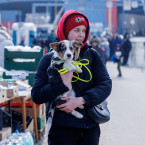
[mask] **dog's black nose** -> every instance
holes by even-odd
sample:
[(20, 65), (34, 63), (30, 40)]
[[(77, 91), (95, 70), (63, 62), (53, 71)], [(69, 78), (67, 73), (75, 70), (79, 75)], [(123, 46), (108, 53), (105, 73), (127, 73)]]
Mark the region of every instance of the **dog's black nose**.
[(67, 57), (70, 58), (71, 56), (71, 54), (67, 54)]

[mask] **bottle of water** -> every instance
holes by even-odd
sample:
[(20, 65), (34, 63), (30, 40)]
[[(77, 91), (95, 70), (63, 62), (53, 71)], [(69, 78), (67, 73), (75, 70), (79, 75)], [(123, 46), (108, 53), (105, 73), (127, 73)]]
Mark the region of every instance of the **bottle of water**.
[(12, 145), (11, 139), (10, 141), (8, 138), (4, 144), (5, 145)]
[(15, 130), (15, 133), (11, 133), (13, 134), (9, 137), (9, 139), (13, 139), (17, 137), (19, 133), (19, 130)]
[(6, 138), (0, 142), (0, 145), (5, 145), (6, 141), (7, 143), (7, 138)]
[(18, 129), (17, 131), (16, 129), (15, 133), (12, 134), (12, 136), (16, 139), (21, 138), (22, 142), (21, 140), (22, 145), (29, 145), (29, 141), (28, 136), (24, 133), (19, 133)]
[(30, 132), (29, 133), (29, 129), (27, 129), (26, 128), (25, 133), (28, 137), (29, 139), (29, 145), (34, 145), (34, 141), (32, 136)]
[(12, 144), (13, 145), (13, 143), (17, 144), (18, 145), (24, 145), (23, 142), (23, 140), (21, 136), (20, 135), (19, 131), (17, 130), (14, 131), (16, 132), (12, 134), (9, 138), (11, 140)]
[(8, 82), (8, 88), (9, 88), (13, 86), (13, 82)]
[(28, 136), (24, 133), (20, 133), (19, 136), (21, 136), (23, 141), (23, 145), (29, 145), (29, 140)]
[(11, 144), (14, 145), (22, 145), (19, 141), (15, 141)]

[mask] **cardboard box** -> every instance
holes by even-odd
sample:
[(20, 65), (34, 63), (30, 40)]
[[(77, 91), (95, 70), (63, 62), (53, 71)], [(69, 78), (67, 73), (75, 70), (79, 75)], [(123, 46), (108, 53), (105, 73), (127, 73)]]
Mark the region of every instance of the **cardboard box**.
[(31, 88), (31, 86), (27, 84), (27, 80), (23, 81), (16, 81), (16, 85), (17, 84), (20, 91), (24, 91)]
[(32, 120), (28, 127), (27, 126), (27, 130), (28, 128), (32, 136), (34, 128), (34, 122), (32, 118)]
[(7, 98), (18, 97), (18, 86), (13, 86), (9, 88), (7, 90)]
[(4, 139), (9, 137), (10, 135), (11, 137), (11, 127), (6, 127), (8, 128), (3, 128), (1, 132), (0, 130), (0, 141)]
[(7, 99), (7, 90), (5, 89), (1, 89), (0, 92), (0, 103), (2, 103), (6, 101)]
[[(42, 117), (40, 116), (45, 115), (45, 104), (41, 104), (40, 106), (36, 106), (36, 116), (38, 117)], [(30, 116), (34, 117), (33, 114), (33, 108), (31, 107), (26, 107), (26, 114)], [(18, 112), (22, 112), (22, 107), (11, 107), (11, 109)], [(7, 108), (6, 110), (8, 110)]]
[[(6, 92), (7, 90), (7, 98), (17, 97), (18, 95), (18, 87), (16, 83), (16, 81), (8, 79), (9, 80), (0, 81), (0, 85), (1, 85), (7, 88)], [(9, 88), (8, 87), (8, 83), (11, 82), (13, 83), (13, 86)]]

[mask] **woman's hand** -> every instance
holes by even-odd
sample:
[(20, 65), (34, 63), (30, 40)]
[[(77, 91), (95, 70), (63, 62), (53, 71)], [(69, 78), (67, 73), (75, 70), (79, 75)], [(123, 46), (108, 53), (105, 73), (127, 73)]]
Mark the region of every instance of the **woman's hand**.
[(73, 72), (71, 71), (69, 72), (68, 72), (64, 74), (60, 74), (62, 80), (64, 84), (68, 87), (70, 84), (73, 76)]
[(64, 97), (60, 99), (65, 100), (67, 100), (67, 102), (58, 106), (55, 107), (58, 108), (62, 111), (64, 111), (68, 113), (70, 113), (76, 108), (84, 104), (85, 104), (85, 102), (83, 98), (81, 97), (76, 97), (78, 98), (74, 97), (68, 96), (70, 97)]

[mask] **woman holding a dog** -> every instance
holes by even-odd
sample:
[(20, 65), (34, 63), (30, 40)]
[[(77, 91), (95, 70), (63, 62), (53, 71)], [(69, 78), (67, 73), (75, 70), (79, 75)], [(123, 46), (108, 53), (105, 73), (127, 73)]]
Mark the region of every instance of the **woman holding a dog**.
[[(58, 24), (57, 33), (58, 41), (66, 40), (70, 40), (70, 41), (74, 40), (83, 43), (81, 47), (80, 54), (78, 60), (87, 59), (89, 60), (89, 64), (87, 66), (90, 71), (92, 75), (92, 79), (88, 82), (84, 82), (79, 80), (75, 82), (72, 82), (73, 89), (75, 90), (76, 97), (68, 96), (62, 99), (62, 104), (56, 106), (55, 112), (53, 118), (52, 125), (48, 137), (49, 145), (99, 145), (100, 129), (99, 125), (92, 121), (87, 111), (89, 106), (93, 106), (99, 104), (103, 101), (109, 96), (111, 92), (112, 84), (111, 80), (99, 54), (91, 46), (87, 44), (87, 42), (89, 35), (90, 28), (88, 18), (80, 12), (73, 10), (69, 10), (63, 15)], [(32, 90), (32, 99), (36, 104), (40, 104), (54, 101), (58, 96), (68, 91), (68, 87), (73, 79), (73, 72), (70, 72), (56, 76), (58, 81), (52, 84), (48, 83), (47, 69), (50, 65), (53, 54), (54, 53), (50, 52), (41, 58), (35, 78)], [(86, 69), (82, 66), (82, 72), (78, 76), (84, 80), (90, 80), (90, 75)], [(83, 114), (83, 118), (79, 119), (70, 114), (74, 109)], [(77, 108), (81, 105), (84, 105), (84, 109)]]

